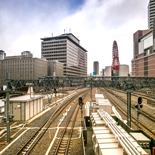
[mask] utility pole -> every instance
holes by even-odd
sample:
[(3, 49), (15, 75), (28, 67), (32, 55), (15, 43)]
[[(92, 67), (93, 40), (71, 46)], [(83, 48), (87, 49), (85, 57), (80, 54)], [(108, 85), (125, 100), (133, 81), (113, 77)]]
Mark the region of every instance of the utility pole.
[(90, 83), (90, 106), (92, 109), (93, 104), (92, 106), (92, 78), (91, 76)]
[(44, 95), (43, 100), (43, 106), (45, 110), (45, 87), (44, 83), (45, 79), (45, 73), (43, 76), (43, 97)]
[(131, 94), (132, 90), (130, 88), (130, 83), (131, 85), (130, 78), (130, 74), (128, 74), (128, 78), (127, 82), (128, 86), (127, 93), (127, 124), (130, 128), (131, 126)]
[(7, 142), (10, 142), (10, 123), (9, 110), (9, 93), (10, 95), (9, 83), (10, 79), (9, 81), (9, 73), (7, 73), (7, 77), (6, 81), (7, 85), (6, 92), (7, 96), (6, 94), (7, 98), (6, 101), (7, 105), (4, 106), (6, 106), (7, 114)]

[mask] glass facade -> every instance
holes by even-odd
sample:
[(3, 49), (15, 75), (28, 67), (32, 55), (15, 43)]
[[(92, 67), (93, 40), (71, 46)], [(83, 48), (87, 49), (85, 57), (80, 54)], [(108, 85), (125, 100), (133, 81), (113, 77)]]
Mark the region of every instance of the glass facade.
[(151, 36), (145, 39), (144, 42), (144, 49), (149, 48), (147, 47), (153, 46), (153, 36), (151, 34)]

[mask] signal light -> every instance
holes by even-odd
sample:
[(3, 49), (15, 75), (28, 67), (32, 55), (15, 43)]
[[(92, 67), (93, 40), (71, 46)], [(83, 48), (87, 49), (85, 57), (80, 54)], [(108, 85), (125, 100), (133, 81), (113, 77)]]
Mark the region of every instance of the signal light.
[(135, 105), (135, 108), (138, 108), (138, 105)]
[(139, 111), (141, 107), (142, 109), (143, 107), (142, 102), (142, 98), (140, 97), (138, 97), (138, 103), (139, 104), (135, 105), (135, 109), (136, 107)]
[(140, 105), (140, 108), (143, 108), (143, 105)]
[(138, 97), (138, 104), (141, 104), (142, 102), (142, 98), (140, 97)]
[(57, 93), (56, 89), (54, 89), (54, 93)]
[(79, 97), (79, 105), (82, 104), (83, 99), (81, 98), (83, 97)]

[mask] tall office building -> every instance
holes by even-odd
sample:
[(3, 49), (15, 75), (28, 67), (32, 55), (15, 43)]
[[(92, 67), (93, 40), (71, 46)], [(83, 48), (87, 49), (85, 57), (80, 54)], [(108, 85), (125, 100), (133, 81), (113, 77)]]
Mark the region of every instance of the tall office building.
[(95, 75), (99, 75), (99, 62), (98, 61), (94, 61), (93, 66), (93, 72), (94, 72), (97, 74)]
[(148, 6), (148, 28), (151, 29), (153, 28), (153, 18), (155, 18), (155, 0), (150, 0)]
[(42, 42), (41, 43), (41, 57), (46, 59), (47, 60), (57, 60), (62, 63), (63, 63), (63, 76), (87, 76), (87, 50), (86, 50), (81, 46), (80, 45), (80, 40), (77, 38), (71, 33), (66, 33), (68, 34), (63, 34), (59, 36), (43, 38), (41, 38)]

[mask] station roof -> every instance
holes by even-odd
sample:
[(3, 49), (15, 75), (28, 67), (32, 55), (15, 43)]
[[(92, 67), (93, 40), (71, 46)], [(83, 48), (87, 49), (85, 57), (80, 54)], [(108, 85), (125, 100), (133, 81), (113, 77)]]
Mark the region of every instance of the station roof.
[[(11, 103), (12, 102), (27, 102), (41, 98), (45, 97), (42, 95), (31, 95), (31, 97), (30, 99), (30, 95), (22, 95), (24, 96), (14, 97), (9, 99)], [(6, 102), (6, 99), (2, 100), (5, 102)]]

